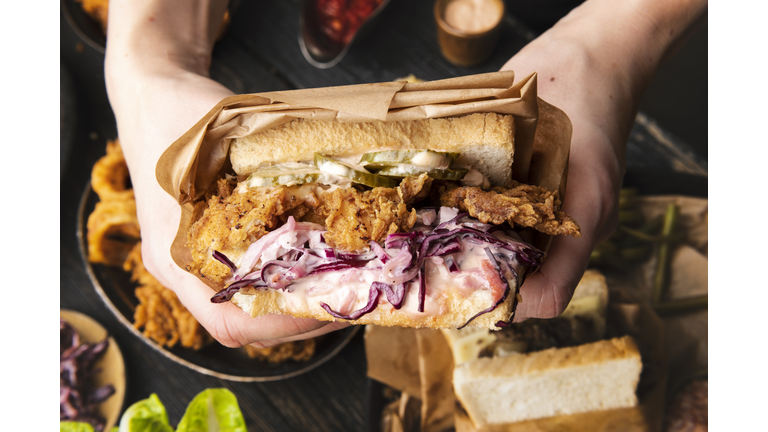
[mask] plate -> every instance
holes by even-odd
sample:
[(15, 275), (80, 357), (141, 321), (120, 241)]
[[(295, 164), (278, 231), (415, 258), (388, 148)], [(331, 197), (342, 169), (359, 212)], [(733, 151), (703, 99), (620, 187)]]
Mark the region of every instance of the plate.
[(286, 379), (311, 371), (333, 357), (345, 347), (359, 330), (358, 325), (317, 337), (315, 354), (310, 360), (301, 362), (291, 360), (276, 365), (248, 357), (244, 349), (233, 349), (225, 347), (215, 342), (199, 351), (177, 346), (170, 348), (161, 346), (133, 326), (133, 315), (138, 301), (134, 293), (137, 284), (130, 281), (130, 275), (119, 267), (89, 263), (87, 255), (86, 222), (99, 199), (89, 184), (84, 191), (79, 205), (77, 233), (80, 250), (87, 272), (98, 294), (121, 323), (146, 344), (174, 362), (201, 373), (232, 381), (249, 382), (262, 382)]
[[(109, 344), (105, 352), (93, 366), (94, 370), (100, 369), (99, 373), (94, 377), (94, 387), (100, 387), (109, 383), (115, 388), (115, 393), (103, 402), (98, 409), (99, 414), (106, 419), (105, 431), (109, 430), (116, 425), (120, 417), (126, 389), (125, 367), (122, 354), (116, 342), (112, 337), (108, 337)], [(60, 312), (60, 317), (69, 323), (78, 333), (83, 343), (98, 343), (108, 336), (107, 331), (97, 322), (88, 316), (75, 311), (63, 309)]]

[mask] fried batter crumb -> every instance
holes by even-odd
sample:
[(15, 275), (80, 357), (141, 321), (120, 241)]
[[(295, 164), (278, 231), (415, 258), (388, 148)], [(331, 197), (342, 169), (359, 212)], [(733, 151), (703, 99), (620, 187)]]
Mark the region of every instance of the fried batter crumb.
[(569, 235), (580, 238), (581, 234), (578, 224), (569, 216), (560, 210), (561, 203), (556, 194), (538, 186), (522, 184), (514, 182), (511, 188), (496, 187), (489, 191), (485, 191), (477, 187), (459, 187), (452, 185), (447, 186), (440, 192), (440, 205), (458, 208), (485, 223), (490, 223), (498, 225), (508, 222), (513, 228), (516, 224), (525, 227), (531, 227), (548, 235)]
[(405, 178), (397, 188), (376, 188), (364, 191), (353, 188), (331, 188), (315, 184), (308, 184), (299, 186), (249, 189), (241, 187), (233, 193), (225, 180), (219, 180), (218, 194), (208, 198), (207, 207), (189, 229), (186, 244), (191, 252), (193, 260), (188, 270), (218, 284), (231, 275), (227, 266), (212, 258), (212, 251), (219, 251), (231, 259), (242, 256), (250, 245), (266, 234), (282, 225), (291, 215), (297, 220), (318, 223), (326, 227), (325, 240), (332, 247), (351, 252), (357, 252), (370, 249), (370, 241), (382, 241), (389, 234), (409, 231), (416, 221), (416, 211), (407, 206), (425, 197), (433, 181), (427, 176)]
[(247, 355), (252, 359), (265, 360), (272, 364), (278, 364), (288, 360), (301, 361), (307, 361), (314, 355), (316, 343), (314, 339), (303, 340), (288, 342), (270, 347), (264, 348), (259, 348), (249, 345), (244, 346)]

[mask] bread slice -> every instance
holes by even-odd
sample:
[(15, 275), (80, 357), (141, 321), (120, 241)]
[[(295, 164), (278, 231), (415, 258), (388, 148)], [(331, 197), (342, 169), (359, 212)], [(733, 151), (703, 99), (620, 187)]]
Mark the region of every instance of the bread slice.
[[(406, 295), (405, 301), (400, 310), (394, 309), (386, 300), (385, 296), (381, 294), (377, 308), (356, 320), (340, 320), (333, 317), (319, 305), (319, 301), (289, 299), (279, 290), (253, 290), (249, 293), (239, 292), (232, 297), (231, 301), (253, 317), (274, 313), (290, 315), (299, 318), (312, 318), (322, 321), (342, 321), (361, 325), (370, 324), (382, 326), (395, 326), (415, 328), (454, 329), (463, 326), (473, 317), (493, 304), (492, 294), (487, 290), (476, 290), (466, 296), (455, 290), (440, 292), (433, 298), (427, 297), (424, 314), (417, 312), (417, 293), (414, 286)], [(488, 329), (499, 329), (497, 322), (510, 320), (513, 310), (513, 298), (516, 291), (516, 281), (509, 280), (510, 294), (503, 303), (499, 305), (492, 311), (479, 316), (471, 321), (467, 327), (478, 327)], [(359, 293), (354, 310), (361, 308), (367, 302), (367, 294)]]
[(460, 152), (461, 156), (456, 165), (478, 170), (489, 179), (492, 185), (509, 187), (511, 183), (511, 171), (514, 155), (515, 124), (512, 116), (492, 113), (476, 113), (459, 117), (427, 119), (410, 121), (347, 123), (297, 119), (276, 127), (233, 141), (230, 148), (230, 158), (233, 168), (238, 175), (247, 175), (261, 167), (278, 163), (312, 161), (316, 152), (327, 156), (350, 157), (372, 151), (400, 149), (428, 149), (447, 152)]
[(476, 427), (514, 422), (560, 415), (635, 406), (638, 402), (635, 392), (642, 367), (641, 358), (635, 341), (628, 336), (568, 348), (550, 349), (527, 354), (514, 355), (507, 357), (483, 358), (458, 365), (454, 371), (453, 382), (456, 395)]

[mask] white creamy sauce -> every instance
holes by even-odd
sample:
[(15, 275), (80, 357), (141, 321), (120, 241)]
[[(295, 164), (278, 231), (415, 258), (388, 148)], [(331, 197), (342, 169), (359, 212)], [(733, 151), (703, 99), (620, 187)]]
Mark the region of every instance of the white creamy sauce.
[(497, 24), (501, 17), (502, 12), (497, 2), (490, 0), (452, 0), (446, 7), (444, 18), (447, 24), (456, 29), (466, 33), (480, 33), (491, 29)]
[(490, 188), (490, 180), (479, 171), (471, 167), (465, 175), (460, 182), (463, 186), (478, 187), (485, 189)]
[(424, 167), (431, 167), (441, 169), (445, 169), (450, 168), (446, 162), (447, 158), (443, 155), (437, 153), (427, 152), (420, 152), (413, 156), (411, 160), (411, 164)]

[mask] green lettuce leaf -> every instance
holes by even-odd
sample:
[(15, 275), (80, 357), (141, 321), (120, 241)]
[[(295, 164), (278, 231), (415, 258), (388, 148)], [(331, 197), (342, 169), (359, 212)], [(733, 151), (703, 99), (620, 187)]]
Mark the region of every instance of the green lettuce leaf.
[(60, 421), (60, 432), (94, 432), (94, 429), (92, 425), (88, 423), (71, 421)]
[(228, 390), (223, 388), (206, 389), (200, 393), (190, 402), (184, 415), (178, 425), (176, 432), (247, 432), (244, 419), (237, 402), (235, 395)]
[(119, 432), (173, 432), (173, 428), (170, 426), (165, 408), (160, 401), (157, 395), (153, 393), (148, 399), (142, 400), (135, 403), (128, 408), (122, 416), (119, 425)]

